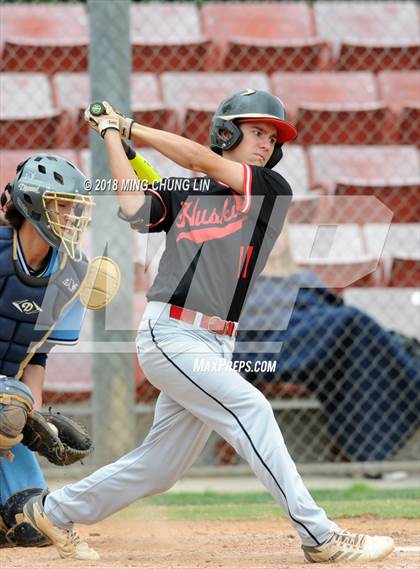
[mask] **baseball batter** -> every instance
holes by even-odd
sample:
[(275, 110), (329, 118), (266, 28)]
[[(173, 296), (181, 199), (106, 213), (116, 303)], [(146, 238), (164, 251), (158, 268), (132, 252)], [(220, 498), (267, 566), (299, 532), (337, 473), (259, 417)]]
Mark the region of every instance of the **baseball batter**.
[[(229, 366), (241, 311), (252, 284), (262, 269), (282, 227), (292, 193), (286, 179), (271, 170), (282, 157), (282, 144), (295, 138), (297, 131), (287, 120), (282, 101), (266, 92), (249, 89), (235, 94), (221, 103), (212, 121), (210, 149), (173, 134), (142, 126), (118, 114), (106, 103), (92, 105), (85, 115), (88, 123), (104, 137), (112, 176), (119, 184), (120, 216), (141, 232), (165, 231), (166, 249), (161, 259), (157, 276), (148, 294), (148, 303), (136, 338), (139, 361), (149, 381), (161, 391), (156, 407), (153, 425), (143, 444), (118, 460), (78, 482), (31, 500), (24, 508), (26, 519), (52, 540), (62, 557), (94, 559), (98, 556), (72, 529), (73, 522), (91, 524), (103, 519), (137, 499), (168, 490), (197, 459), (213, 429), (229, 442), (249, 464), (259, 479), (285, 511), (301, 539), (305, 558), (312, 562), (383, 559), (395, 547), (391, 538), (351, 534), (339, 528), (314, 501), (305, 487), (289, 454), (270, 404), (260, 392)], [(123, 193), (124, 182), (137, 179), (120, 142), (120, 136), (133, 139), (143, 146), (151, 146), (181, 166), (207, 175), (202, 178), (160, 180), (135, 193)], [(197, 358), (206, 359), (205, 371), (194, 371)]]

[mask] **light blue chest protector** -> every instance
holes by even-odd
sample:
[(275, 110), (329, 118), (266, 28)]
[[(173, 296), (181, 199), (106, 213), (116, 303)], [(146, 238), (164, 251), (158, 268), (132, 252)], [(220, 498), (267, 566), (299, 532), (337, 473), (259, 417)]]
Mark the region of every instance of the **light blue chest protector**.
[(44, 343), (55, 324), (64, 310), (78, 295), (80, 285), (87, 271), (88, 262), (85, 257), (79, 262), (74, 262), (66, 257), (62, 258), (58, 269), (49, 276), (43, 277), (30, 276), (23, 271), (17, 260), (17, 237), (11, 227), (0, 227), (0, 373), (12, 377), (20, 378), (33, 353)]

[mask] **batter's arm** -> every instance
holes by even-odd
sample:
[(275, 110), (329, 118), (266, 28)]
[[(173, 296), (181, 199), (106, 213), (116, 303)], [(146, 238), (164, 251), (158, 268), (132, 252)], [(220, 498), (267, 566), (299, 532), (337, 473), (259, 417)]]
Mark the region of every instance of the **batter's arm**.
[[(128, 217), (134, 216), (143, 204), (145, 200), (145, 196), (144, 192), (141, 188), (141, 184), (137, 184), (138, 178), (128, 158), (121, 142), (119, 131), (113, 129), (109, 129), (105, 132), (104, 139), (106, 148), (109, 167), (112, 178), (118, 182), (116, 193), (119, 203), (122, 212)], [(130, 188), (130, 193), (124, 190), (128, 187)], [(136, 188), (136, 192), (132, 190)]]
[[(243, 164), (229, 160), (218, 155), (209, 149), (193, 141), (178, 135), (164, 131), (141, 125), (137, 123), (133, 123), (131, 133), (131, 139), (136, 140), (140, 144), (146, 146), (150, 146), (181, 166), (190, 170), (202, 172), (219, 181), (223, 182), (239, 194), (244, 194), (245, 170)], [(114, 131), (108, 131), (105, 135), (105, 139), (111, 135), (118, 136), (118, 132)]]

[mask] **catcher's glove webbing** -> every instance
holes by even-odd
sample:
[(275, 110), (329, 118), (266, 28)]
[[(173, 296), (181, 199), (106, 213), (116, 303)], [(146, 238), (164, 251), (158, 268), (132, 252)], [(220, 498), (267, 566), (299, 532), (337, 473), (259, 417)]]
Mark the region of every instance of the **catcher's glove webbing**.
[(6, 456), (9, 460), (13, 460), (13, 454), (10, 449), (22, 441), (22, 432), (26, 422), (28, 414), (31, 412), (34, 402), (30, 389), (20, 381), (4, 376), (0, 376), (0, 461)]
[(22, 443), (32, 450), (47, 458), (50, 462), (59, 466), (69, 465), (81, 460), (93, 451), (93, 443), (85, 427), (73, 419), (58, 412), (51, 412), (51, 408), (49, 413), (33, 411), (28, 417), (26, 425), (23, 431), (23, 438)]

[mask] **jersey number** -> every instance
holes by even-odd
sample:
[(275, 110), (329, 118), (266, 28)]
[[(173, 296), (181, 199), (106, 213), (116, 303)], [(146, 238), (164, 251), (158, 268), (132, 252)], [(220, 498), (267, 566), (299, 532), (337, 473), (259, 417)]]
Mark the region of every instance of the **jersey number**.
[[(247, 273), (249, 264), (252, 254), (254, 246), (247, 246), (249, 247), (241, 246), (240, 248), (239, 261), (238, 265), (237, 278), (243, 277), (242, 278), (247, 279)], [(240, 274), (242, 270), (242, 275)]]

